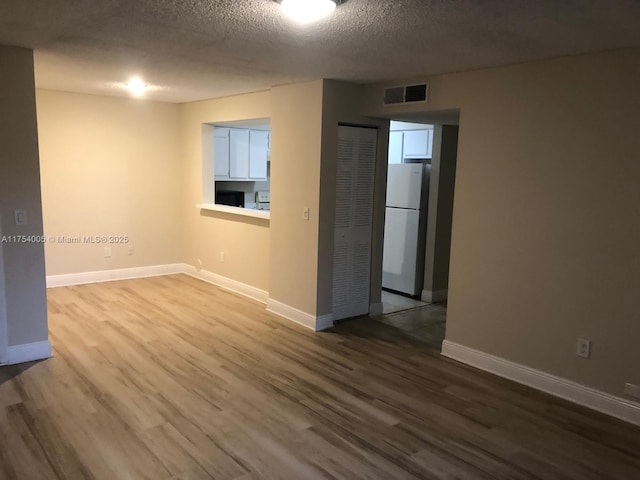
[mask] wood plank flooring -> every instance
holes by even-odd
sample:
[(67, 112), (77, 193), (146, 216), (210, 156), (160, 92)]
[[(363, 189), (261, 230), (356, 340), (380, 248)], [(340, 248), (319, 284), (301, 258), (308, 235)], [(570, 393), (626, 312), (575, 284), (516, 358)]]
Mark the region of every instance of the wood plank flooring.
[(440, 357), (437, 348), (390, 324), (365, 318), (344, 323), (329, 332), (316, 334), (266, 312), (263, 306), (186, 276), (173, 276), (52, 289), (48, 291), (50, 333), (55, 357), (45, 361), (0, 369), (0, 480), (96, 479), (194, 479), (507, 479), (640, 480), (640, 429)]

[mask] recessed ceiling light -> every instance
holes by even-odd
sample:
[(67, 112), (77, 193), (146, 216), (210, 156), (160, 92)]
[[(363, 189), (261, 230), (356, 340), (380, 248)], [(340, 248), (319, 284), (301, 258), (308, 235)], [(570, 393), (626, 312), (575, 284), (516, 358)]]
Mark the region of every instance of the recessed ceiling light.
[(298, 23), (307, 24), (326, 17), (330, 15), (335, 9), (338, 4), (342, 3), (342, 0), (280, 0), (281, 7), (284, 13)]
[(145, 91), (147, 90), (148, 86), (141, 79), (136, 77), (129, 80), (129, 82), (125, 84), (131, 93), (135, 96), (142, 96)]

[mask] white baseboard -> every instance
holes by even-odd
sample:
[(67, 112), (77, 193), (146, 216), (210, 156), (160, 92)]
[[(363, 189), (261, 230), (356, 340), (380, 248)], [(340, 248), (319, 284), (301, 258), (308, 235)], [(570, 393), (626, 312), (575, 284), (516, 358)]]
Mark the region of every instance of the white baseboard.
[(268, 311), (292, 321), (314, 331), (321, 331), (333, 327), (333, 320), (331, 314), (322, 316), (315, 316), (307, 313), (285, 304), (268, 298), (267, 305), (267, 311)]
[(320, 331), (328, 329), (333, 327), (334, 326), (333, 315), (331, 314), (327, 314), (325, 315), (316, 317), (316, 326), (315, 331)]
[(215, 273), (204, 270), (197, 270), (194, 266), (183, 264), (183, 269), (182, 273), (215, 285), (235, 293), (248, 297), (264, 304), (267, 304), (268, 292), (246, 284)]
[(160, 265), (101, 271), (87, 272), (58, 275), (47, 275), (46, 280), (47, 289), (48, 288), (114, 281), (183, 273), (185, 269), (184, 264), (176, 264)]
[(432, 303), (436, 303), (444, 301), (448, 298), (448, 289), (434, 291), (422, 290), (421, 295), (421, 300), (425, 302)]
[(199, 270), (188, 264), (179, 263), (175, 264), (159, 265), (121, 269), (46, 276), (47, 288), (95, 283), (158, 276), (183, 273), (233, 292), (249, 297), (262, 303), (266, 303), (268, 296), (268, 292), (223, 276), (204, 270)]
[(528, 386), (620, 419), (636, 425), (640, 425), (640, 404), (629, 401), (559, 377), (512, 362), (468, 347), (445, 340), (442, 347), (442, 355), (452, 359)]
[(52, 349), (49, 341), (41, 341), (32, 343), (12, 346), (9, 346), (7, 350), (7, 362), (3, 365), (11, 365), (45, 359), (52, 357)]
[(378, 303), (374, 303), (370, 304), (369, 311), (369, 315), (372, 316), (381, 316), (383, 313), (383, 303), (381, 302), (376, 302)]

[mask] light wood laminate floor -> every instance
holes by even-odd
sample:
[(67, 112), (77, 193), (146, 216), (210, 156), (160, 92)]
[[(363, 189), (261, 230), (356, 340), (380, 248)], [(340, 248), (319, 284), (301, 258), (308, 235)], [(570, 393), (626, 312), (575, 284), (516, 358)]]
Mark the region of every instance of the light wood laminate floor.
[(331, 331), (317, 334), (270, 314), (260, 305), (183, 275), (52, 289), (48, 291), (50, 331), (55, 357), (45, 361), (0, 369), (0, 476), (1, 480), (94, 479), (124, 480), (131, 479), (381, 479), (520, 479), (631, 480), (640, 478), (640, 429), (513, 383), (441, 358), (437, 349), (395, 326), (365, 318), (341, 324)]

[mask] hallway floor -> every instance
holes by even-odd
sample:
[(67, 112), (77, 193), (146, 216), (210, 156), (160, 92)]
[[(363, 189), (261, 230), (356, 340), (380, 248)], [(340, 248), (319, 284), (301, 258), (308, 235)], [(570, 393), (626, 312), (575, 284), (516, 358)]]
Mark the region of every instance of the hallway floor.
[(382, 294), (383, 313), (384, 315), (428, 305), (427, 302), (397, 294), (383, 289)]
[(376, 318), (376, 321), (399, 330), (404, 334), (412, 338), (426, 343), (433, 347), (440, 349), (445, 336), (446, 310), (446, 304), (428, 304), (424, 303), (421, 307), (389, 314)]

